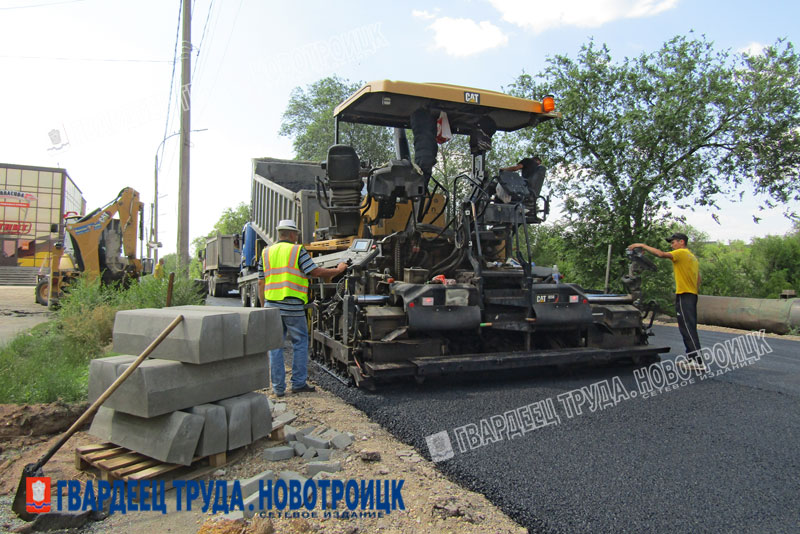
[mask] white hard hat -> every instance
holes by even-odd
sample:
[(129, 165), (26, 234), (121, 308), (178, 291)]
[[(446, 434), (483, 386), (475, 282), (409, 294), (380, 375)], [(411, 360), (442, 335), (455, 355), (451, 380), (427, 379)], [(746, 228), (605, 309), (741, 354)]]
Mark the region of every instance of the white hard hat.
[(277, 227), (277, 230), (287, 230), (291, 231), (300, 232), (294, 220), (288, 219), (280, 220)]

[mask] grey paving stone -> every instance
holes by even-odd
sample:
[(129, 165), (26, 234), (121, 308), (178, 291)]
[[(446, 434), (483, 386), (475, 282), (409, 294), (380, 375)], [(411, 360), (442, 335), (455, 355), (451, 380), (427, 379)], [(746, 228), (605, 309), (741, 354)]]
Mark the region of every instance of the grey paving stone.
[(94, 359), (90, 363), (90, 378), (88, 388), (88, 393), (89, 399), (97, 399), (116, 379), (123, 371), (116, 371), (120, 365), (124, 365), (126, 369), (137, 357), (129, 355), (120, 355), (111, 357)]
[[(251, 356), (201, 365), (194, 365), (173, 361), (157, 359), (146, 359), (103, 405), (122, 412), (143, 417), (152, 417), (243, 394), (266, 387), (269, 381), (268, 358), (264, 356)], [(92, 360), (89, 370), (89, 401), (94, 402), (100, 395), (129, 365), (135, 358), (127, 356)], [(131, 359), (125, 363), (125, 358)]]
[(307, 461), (312, 459), (316, 456), (317, 452), (317, 450), (316, 449), (312, 447), (308, 447), (302, 456), (303, 459)]
[(302, 456), (306, 452), (307, 448), (304, 444), (298, 441), (291, 441), (293, 442), (289, 442), (289, 446), (293, 447), (297, 456)]
[(251, 400), (245, 396), (238, 396), (232, 398), (224, 399), (214, 403), (224, 408), (226, 414), (228, 431), (227, 442), (227, 450), (233, 450), (252, 443)]
[(287, 441), (296, 441), (297, 429), (294, 427), (290, 425), (286, 424), (284, 427), (284, 434)]
[(317, 451), (317, 455), (315, 459), (319, 461), (327, 461), (331, 459), (331, 457), (333, 450), (331, 449), (318, 449)]
[(339, 434), (338, 430), (332, 429), (328, 429), (321, 432), (314, 432), (313, 436), (315, 435), (322, 439), (329, 441)]
[(312, 434), (313, 435), (306, 435), (298, 436), (298, 440), (308, 447), (319, 448), (317, 449), (329, 448), (329, 441), (321, 438)]
[(199, 457), (203, 457), (227, 451), (228, 430), (226, 413), (224, 407), (214, 404), (203, 404), (186, 409), (185, 411), (204, 417), (204, 425), (198, 443), (197, 449), (194, 454)]
[(90, 428), (89, 433), (100, 438), (163, 462), (185, 465), (191, 464), (203, 428), (204, 418), (198, 415), (177, 411), (173, 413), (146, 419), (115, 411), (106, 407), (101, 407)]
[(306, 473), (309, 477), (313, 477), (315, 475), (320, 472), (326, 472), (333, 473), (341, 471), (341, 463), (337, 461), (321, 462), (323, 461), (316, 461), (314, 462), (309, 462), (306, 466)]
[(278, 473), (278, 479), (284, 480), (287, 483), (292, 480), (298, 480), (301, 484), (305, 484), (308, 479), (299, 473), (294, 471), (282, 471)]
[[(253, 494), (258, 492), (260, 480), (266, 482), (269, 480), (275, 480), (275, 473), (271, 470), (266, 470), (254, 476), (244, 480), (239, 481), (241, 493), (244, 498), (246, 498)], [(228, 496), (230, 496), (233, 488), (234, 481), (228, 481)]]
[(295, 420), (297, 416), (293, 413), (288, 411), (276, 416), (273, 420), (273, 428), (276, 428), (283, 424), (286, 425)]
[(246, 519), (251, 519), (260, 512), (259, 507), (259, 493), (257, 492), (251, 495), (244, 499), (243, 504), (243, 511), (241, 512)]
[(248, 519), (252, 518), (255, 512), (247, 518), (244, 511), (238, 509), (227, 513), (220, 516), (219, 515), (220, 519), (231, 521), (236, 521), (241, 520), (246, 518)]
[(352, 439), (348, 435), (343, 433), (339, 433), (334, 437), (330, 441), (331, 445), (337, 449), (344, 449), (352, 443)]
[(264, 395), (254, 392), (250, 392), (239, 397), (250, 401), (251, 427), (251, 440), (255, 441), (269, 435), (272, 430), (272, 415), (269, 409), (268, 398)]
[(262, 354), (269, 350), (280, 347), (282, 343), (282, 324), (279, 310), (274, 308), (238, 308), (223, 306), (204, 306), (188, 305), (174, 308), (195, 311), (203, 311), (221, 313), (239, 313), (243, 344), (243, 353), (247, 355)]
[(276, 461), (289, 459), (294, 457), (295, 453), (294, 448), (287, 446), (277, 446), (266, 449), (263, 453), (264, 460), (272, 461)]
[(202, 364), (245, 356), (240, 315), (234, 312), (206, 312), (173, 308), (151, 309), (142, 309), (121, 311), (116, 313), (113, 335), (113, 350), (118, 353), (135, 355), (141, 353), (178, 314), (183, 315), (184, 319), (160, 344), (151, 354), (151, 358), (180, 361), (187, 363)]

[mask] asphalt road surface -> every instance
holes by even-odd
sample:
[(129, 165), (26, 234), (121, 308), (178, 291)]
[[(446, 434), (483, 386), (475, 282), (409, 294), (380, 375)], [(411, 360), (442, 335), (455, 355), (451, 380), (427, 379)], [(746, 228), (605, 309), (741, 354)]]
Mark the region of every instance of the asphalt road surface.
[[(662, 382), (659, 373), (634, 375), (635, 367), (600, 368), (584, 371), (499, 374), (432, 380), (421, 385), (405, 382), (391, 385), (372, 394), (344, 386), (312, 365), (312, 378), (366, 412), (370, 417), (430, 458), (426, 437), (446, 430), (454, 456), (437, 464), (447, 475), (486, 496), (532, 532), (605, 533), (693, 533), (708, 532), (767, 533), (800, 533), (800, 342), (767, 338), (762, 343), (742, 346), (754, 359), (735, 369), (712, 364), (715, 375), (652, 393)], [(503, 432), (502, 418), (490, 418), (535, 403), (544, 408), (551, 403), (558, 418), (554, 423), (525, 433)], [(657, 326), (651, 344), (672, 346), (667, 361), (683, 351), (677, 327)], [(470, 449), (465, 431), (459, 431), (466, 452), (460, 450), (454, 429), (473, 423), (479, 429), (482, 418), (487, 422), (478, 448)], [(734, 339), (734, 334), (700, 331), (702, 344), (708, 346)], [(592, 394), (601, 408), (590, 411)], [(513, 430), (514, 415), (510, 415), (505, 428)], [(494, 422), (499, 439), (488, 427)], [(583, 407), (578, 416), (575, 406)]]

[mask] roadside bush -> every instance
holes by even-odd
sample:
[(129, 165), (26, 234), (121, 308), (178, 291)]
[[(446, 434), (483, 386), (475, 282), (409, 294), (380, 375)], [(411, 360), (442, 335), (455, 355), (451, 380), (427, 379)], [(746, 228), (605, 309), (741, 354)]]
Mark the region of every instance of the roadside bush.
[[(61, 401), (70, 402), (86, 400), (89, 360), (102, 356), (111, 341), (115, 314), (118, 310), (145, 308), (160, 308), (165, 306), (168, 280), (146, 276), (126, 288), (102, 285), (98, 279), (92, 280), (82, 277), (75, 281), (61, 302), (56, 318), (16, 337), (0, 351), (0, 403), (36, 403)], [(172, 305), (202, 304), (202, 296), (192, 281), (185, 277), (176, 276), (174, 281)]]
[(72, 284), (64, 298), (60, 302), (60, 308), (57, 315), (56, 323), (66, 337), (78, 342), (95, 346), (99, 349), (110, 342), (116, 310), (117, 291), (113, 287), (103, 286), (98, 278), (93, 280), (82, 276)]
[(78, 341), (64, 335), (55, 320), (35, 326), (31, 331), (18, 335), (7, 345), (0, 350), (0, 403), (29, 403), (52, 402), (60, 399), (66, 402), (77, 402), (85, 399), (87, 392), (88, 362), (91, 358), (99, 356), (100, 352), (89, 344)]

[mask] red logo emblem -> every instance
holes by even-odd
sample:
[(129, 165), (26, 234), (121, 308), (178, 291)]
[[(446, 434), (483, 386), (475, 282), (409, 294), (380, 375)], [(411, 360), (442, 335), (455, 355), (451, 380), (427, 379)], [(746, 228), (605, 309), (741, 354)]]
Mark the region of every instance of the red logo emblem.
[(51, 484), (50, 477), (26, 477), (26, 511), (30, 513), (41, 513), (50, 512), (51, 508)]

